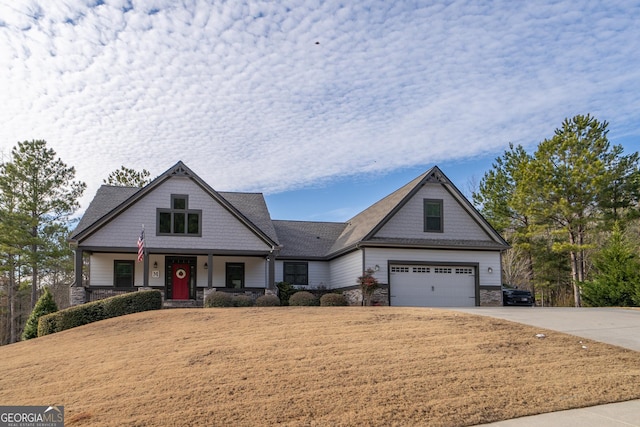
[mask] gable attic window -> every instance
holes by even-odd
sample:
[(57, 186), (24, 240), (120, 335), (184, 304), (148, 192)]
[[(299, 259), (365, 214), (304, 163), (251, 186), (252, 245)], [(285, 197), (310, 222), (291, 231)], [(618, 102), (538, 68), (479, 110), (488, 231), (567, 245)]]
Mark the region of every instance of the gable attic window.
[(157, 208), (157, 235), (163, 235), (201, 236), (201, 228), (202, 210), (188, 209), (188, 195), (171, 195), (171, 208), (167, 209), (161, 208)]
[(424, 199), (424, 232), (443, 232), (443, 201), (440, 199)]

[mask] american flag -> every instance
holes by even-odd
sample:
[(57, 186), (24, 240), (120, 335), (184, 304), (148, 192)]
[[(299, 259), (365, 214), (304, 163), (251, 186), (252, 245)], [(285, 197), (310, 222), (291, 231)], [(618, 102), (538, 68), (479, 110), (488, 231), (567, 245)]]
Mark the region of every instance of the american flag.
[(139, 263), (140, 262), (143, 261), (144, 257), (144, 244), (145, 246), (144, 239), (144, 227), (143, 227), (137, 242), (138, 251), (138, 255), (137, 259)]

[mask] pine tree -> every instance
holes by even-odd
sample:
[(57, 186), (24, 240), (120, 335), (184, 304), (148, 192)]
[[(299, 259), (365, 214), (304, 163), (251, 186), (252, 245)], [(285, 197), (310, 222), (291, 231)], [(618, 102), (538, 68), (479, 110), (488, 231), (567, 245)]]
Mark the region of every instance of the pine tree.
[(145, 169), (139, 172), (133, 169), (121, 166), (119, 170), (112, 171), (106, 179), (102, 181), (106, 184), (115, 186), (136, 187), (143, 187), (150, 182), (150, 172)]
[(583, 297), (588, 304), (594, 306), (633, 306), (640, 287), (640, 261), (633, 247), (626, 239), (618, 224), (616, 224), (609, 240), (606, 245), (594, 259), (594, 266), (596, 270), (594, 280), (583, 283), (582, 290)]
[(75, 173), (74, 167), (69, 167), (58, 158), (54, 150), (46, 147), (46, 141), (42, 140), (23, 141), (13, 148), (11, 160), (4, 164), (4, 175), (0, 179), (21, 183), (14, 189), (17, 211), (28, 216), (27, 227), (30, 233), (31, 240), (28, 246), (28, 262), (31, 270), (32, 280), (31, 305), (35, 306), (38, 285), (39, 271), (43, 257), (42, 249), (46, 246), (45, 226), (67, 223), (69, 217), (79, 206), (78, 200), (86, 187), (85, 183), (73, 181)]
[(58, 311), (58, 309), (53, 297), (53, 296), (48, 287), (44, 287), (44, 292), (38, 300), (29, 317), (22, 335), (22, 339), (26, 340), (38, 337), (37, 335), (39, 317)]

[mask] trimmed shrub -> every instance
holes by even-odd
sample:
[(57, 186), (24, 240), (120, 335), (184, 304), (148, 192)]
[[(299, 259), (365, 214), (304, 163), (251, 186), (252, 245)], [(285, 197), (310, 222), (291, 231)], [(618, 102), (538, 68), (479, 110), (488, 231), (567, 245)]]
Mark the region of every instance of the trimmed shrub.
[(277, 282), (276, 285), (278, 289), (278, 296), (280, 300), (280, 305), (285, 306), (289, 305), (289, 300), (290, 296), (297, 292), (297, 289), (292, 285), (287, 282)]
[(320, 306), (347, 306), (348, 304), (346, 299), (343, 294), (332, 293), (328, 293), (323, 295), (320, 299)]
[(206, 298), (204, 302), (204, 307), (210, 308), (215, 307), (233, 307), (233, 299), (232, 295), (222, 291), (217, 291), (209, 294)]
[(261, 307), (269, 307), (280, 306), (281, 301), (280, 300), (277, 295), (263, 295), (259, 297), (255, 300), (255, 305)]
[(59, 311), (51, 292), (49, 288), (45, 286), (44, 292), (35, 305), (27, 321), (21, 339), (26, 340), (38, 337), (38, 322), (40, 317)]
[(311, 293), (307, 291), (298, 291), (292, 295), (289, 299), (289, 306), (319, 306), (319, 300), (316, 296)]
[(233, 305), (236, 307), (250, 307), (254, 305), (254, 301), (252, 297), (248, 295), (237, 295), (233, 297)]
[(50, 314), (41, 317), (38, 324), (38, 336), (42, 336), (106, 319), (139, 312), (162, 309), (162, 293), (157, 290), (147, 290), (124, 294), (76, 306)]

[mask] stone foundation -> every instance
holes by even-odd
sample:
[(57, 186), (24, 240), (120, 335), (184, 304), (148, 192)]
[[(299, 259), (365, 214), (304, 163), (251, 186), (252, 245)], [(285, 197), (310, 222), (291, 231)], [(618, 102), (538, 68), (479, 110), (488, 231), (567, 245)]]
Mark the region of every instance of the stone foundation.
[(503, 306), (502, 294), (502, 290), (492, 290), (480, 289), (480, 306)]
[(268, 289), (270, 288), (266, 289), (265, 290), (265, 295), (271, 295), (278, 296), (278, 292), (277, 288), (273, 289)]
[(205, 288), (203, 291), (203, 302), (207, 300), (205, 299), (211, 294), (214, 292), (216, 292), (216, 289), (214, 288)]
[(74, 306), (83, 304), (88, 301), (86, 301), (87, 297), (85, 288), (81, 286), (72, 286), (68, 289), (70, 289), (70, 299), (69, 297), (70, 306)]
[[(362, 292), (360, 288), (353, 288), (349, 289), (345, 289), (342, 293), (347, 301), (348, 305), (353, 306), (361, 306), (363, 302)], [(371, 306), (389, 306), (388, 287), (380, 287), (374, 291), (371, 300)]]

